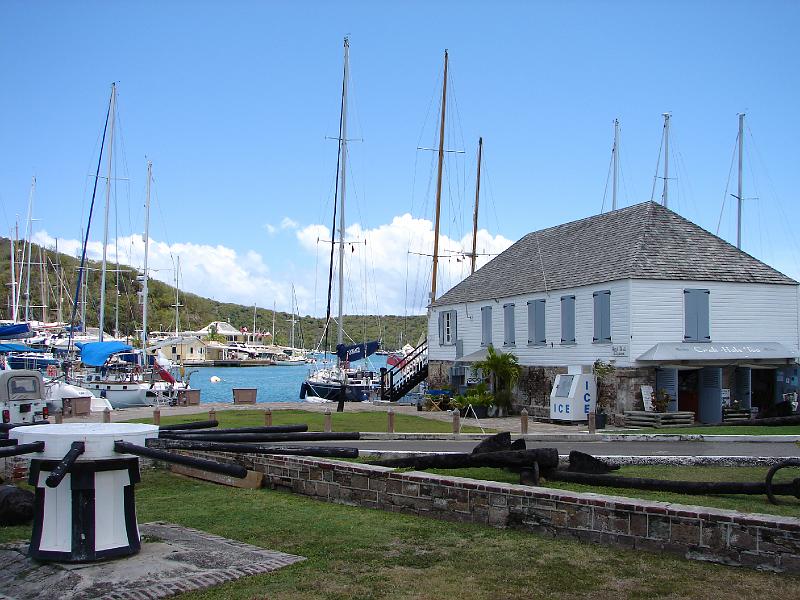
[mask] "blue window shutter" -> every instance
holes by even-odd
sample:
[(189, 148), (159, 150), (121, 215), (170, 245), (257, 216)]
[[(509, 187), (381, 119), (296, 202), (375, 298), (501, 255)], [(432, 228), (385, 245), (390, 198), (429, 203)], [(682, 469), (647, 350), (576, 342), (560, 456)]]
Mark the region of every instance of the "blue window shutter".
[(607, 290), (600, 292), (601, 304), (601, 322), (600, 341), (604, 343), (611, 343), (611, 322), (610, 304), (611, 292)]
[(601, 341), (602, 335), (602, 296), (601, 292), (593, 292), (593, 342), (597, 342)]
[(561, 301), (561, 338), (562, 343), (575, 343), (575, 296), (562, 296)]
[(482, 334), (482, 345), (487, 346), (492, 343), (492, 306), (485, 306), (481, 308)]
[(710, 323), (709, 304), (710, 294), (709, 290), (698, 290), (697, 298), (698, 310), (697, 312), (698, 316), (697, 333), (698, 341), (710, 341)]
[(527, 316), (528, 320), (527, 324), (528, 330), (528, 344), (536, 344), (536, 301), (527, 301)]
[(535, 343), (540, 344), (546, 344), (546, 336), (545, 315), (546, 301), (544, 299), (536, 301), (536, 334)]
[(684, 341), (698, 341), (698, 318), (697, 314), (698, 310), (696, 295), (695, 290), (689, 289), (684, 289), (684, 296), (685, 328)]
[(504, 345), (514, 345), (515, 343), (514, 304), (506, 304), (503, 306), (504, 320)]
[(438, 327), (439, 341), (439, 345), (444, 345), (444, 312), (440, 312), (438, 316)]

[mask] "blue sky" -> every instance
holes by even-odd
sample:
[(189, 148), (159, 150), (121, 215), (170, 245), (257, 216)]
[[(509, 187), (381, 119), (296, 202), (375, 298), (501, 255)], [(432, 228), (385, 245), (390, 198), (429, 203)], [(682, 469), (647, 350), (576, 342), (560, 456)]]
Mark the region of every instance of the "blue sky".
[[(294, 282), (302, 313), (324, 312), (324, 275), (328, 251), (315, 243), (329, 225), (336, 152), (337, 129), (344, 35), (351, 36), (351, 135), (364, 141), (352, 143), (348, 213), (353, 240), (369, 240), (352, 250), (346, 312), (421, 312), (429, 259), (407, 255), (410, 241), (421, 241), (434, 212), (430, 183), (434, 154), (416, 148), (435, 145), (443, 50), (449, 48), (451, 64), (447, 145), (466, 153), (448, 156), (442, 228), (452, 248), (469, 237), (477, 137), (484, 136), (486, 157), (480, 226), (486, 230), (478, 248), (490, 255), (530, 231), (601, 212), (615, 117), (622, 121), (620, 205), (650, 200), (665, 110), (672, 112), (670, 207), (712, 231), (716, 231), (735, 143), (738, 112), (747, 112), (745, 190), (746, 202), (743, 249), (800, 279), (800, 248), (791, 230), (800, 148), (798, 2), (404, 2), (209, 3), (199, 2), (34, 3), (6, 1), (0, 5), (0, 83), (0, 227), (4, 236), (18, 213), (24, 220), (31, 175), (37, 176), (34, 229), (55, 239), (78, 240), (83, 223), (111, 81), (118, 82), (121, 134), (117, 151), (117, 192), (117, 234), (131, 247), (130, 236), (141, 232), (146, 156), (154, 162), (156, 200), (151, 235), (158, 243), (156, 278), (171, 279), (167, 256), (181, 254), (184, 288), (221, 299), (289, 309)], [(438, 287), (442, 292), (464, 275), (464, 266), (451, 258)], [(719, 234), (735, 242), (732, 205), (728, 202)], [(96, 219), (91, 238), (103, 239)], [(735, 193), (735, 169), (728, 190)]]

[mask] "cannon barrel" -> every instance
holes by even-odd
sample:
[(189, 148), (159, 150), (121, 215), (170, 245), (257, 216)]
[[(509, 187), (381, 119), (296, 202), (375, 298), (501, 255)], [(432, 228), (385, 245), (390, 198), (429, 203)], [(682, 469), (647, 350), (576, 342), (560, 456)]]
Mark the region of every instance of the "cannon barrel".
[(215, 420), (209, 420), (205, 421), (200, 421), (167, 425), (163, 425), (159, 427), (159, 431), (171, 431), (190, 430), (214, 428), (218, 426), (219, 422)]
[(116, 452), (135, 455), (163, 461), (170, 462), (238, 478), (245, 478), (247, 475), (247, 469), (239, 465), (229, 465), (203, 459), (175, 454), (161, 450), (146, 447), (122, 441), (115, 441), (114, 448)]
[(18, 442), (16, 439), (8, 439), (0, 438), (0, 448), (5, 447), (12, 446), (16, 446)]
[[(260, 426), (236, 428), (214, 429), (180, 430), (166, 430), (170, 434), (174, 433), (181, 436), (200, 435), (229, 435), (243, 433), (277, 434), (278, 433), (298, 433), (308, 431), (308, 426), (304, 424), (289, 424), (291, 425)], [(164, 431), (163, 427), (160, 431)]]
[(18, 444), (10, 447), (0, 448), (0, 458), (4, 458), (21, 455), (44, 451), (45, 443), (40, 441), (24, 444)]
[(48, 487), (53, 488), (57, 487), (61, 482), (77, 459), (81, 455), (85, 452), (85, 443), (80, 441), (76, 441), (71, 443), (71, 448), (60, 462), (50, 473), (45, 482)]
[(313, 432), (291, 433), (235, 433), (229, 434), (207, 433), (199, 433), (193, 432), (189, 433), (163, 432), (158, 436), (162, 439), (175, 439), (205, 441), (232, 442), (276, 442), (301, 441), (359, 440), (361, 435), (357, 432)]
[(257, 453), (281, 455), (311, 456), (333, 458), (357, 458), (359, 454), (358, 448), (338, 447), (293, 447), (247, 444), (223, 443), (204, 441), (163, 438), (154, 442), (159, 448), (241, 453)]

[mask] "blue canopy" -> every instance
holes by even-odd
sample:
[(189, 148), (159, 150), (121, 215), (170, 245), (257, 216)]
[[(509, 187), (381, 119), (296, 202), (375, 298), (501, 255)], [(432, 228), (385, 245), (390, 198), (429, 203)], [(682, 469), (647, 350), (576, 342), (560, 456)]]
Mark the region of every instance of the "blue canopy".
[(341, 344), (337, 345), (336, 350), (337, 355), (340, 361), (357, 361), (373, 354), (380, 348), (380, 341), (373, 341), (355, 345), (347, 345)]
[(8, 343), (0, 343), (0, 353), (17, 352), (44, 352), (44, 349), (38, 349), (27, 346), (22, 344)]
[(0, 327), (0, 339), (12, 339), (27, 336), (31, 331), (29, 323), (20, 323), (18, 324), (4, 325)]
[(112, 355), (121, 352), (127, 352), (133, 350), (132, 346), (116, 341), (110, 342), (95, 342), (83, 344), (80, 348), (81, 352), (81, 361), (88, 366), (102, 366), (108, 359)]

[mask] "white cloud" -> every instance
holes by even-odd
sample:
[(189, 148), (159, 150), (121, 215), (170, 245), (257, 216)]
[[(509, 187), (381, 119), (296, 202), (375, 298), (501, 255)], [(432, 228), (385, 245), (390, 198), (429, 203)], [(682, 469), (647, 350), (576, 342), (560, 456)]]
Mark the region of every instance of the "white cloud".
[[(293, 222), (298, 249), (287, 248), (292, 259), (263, 255), (253, 250), (238, 251), (228, 246), (179, 242), (168, 244), (151, 238), (149, 252), (150, 276), (174, 286), (175, 261), (180, 257), (182, 290), (223, 301), (271, 308), (274, 301), (279, 310), (290, 311), (292, 303), (292, 283), (302, 313), (322, 315), (325, 311), (331, 234), (326, 226), (319, 224), (299, 225)], [(345, 314), (424, 314), (430, 289), (433, 240), (433, 227), (431, 221), (404, 214), (393, 218), (390, 223), (367, 229), (355, 223), (346, 230), (345, 277)], [(442, 234), (439, 244), (440, 258), (437, 297), (470, 274), (470, 268), (471, 234), (456, 240)], [(483, 229), (478, 232), (478, 268), (510, 245), (512, 241)], [(139, 234), (118, 238), (120, 262), (139, 269), (143, 267), (144, 243)], [(80, 254), (81, 241), (58, 239), (59, 250), (75, 256)], [(98, 260), (102, 257), (102, 242), (89, 242), (86, 255), (91, 259)], [(35, 242), (52, 248), (56, 240), (45, 231), (38, 231), (33, 238)], [(113, 239), (108, 246), (108, 260), (114, 260), (115, 251)], [(338, 280), (338, 254), (335, 254), (334, 277)], [(333, 307), (335, 313), (338, 288), (335, 283)]]
[(268, 223), (263, 226), (269, 235), (273, 235), (277, 232), (277, 228), (273, 225)]
[(280, 229), (291, 229), (293, 230), (298, 228), (299, 224), (293, 220), (288, 217), (284, 217), (281, 222)]

